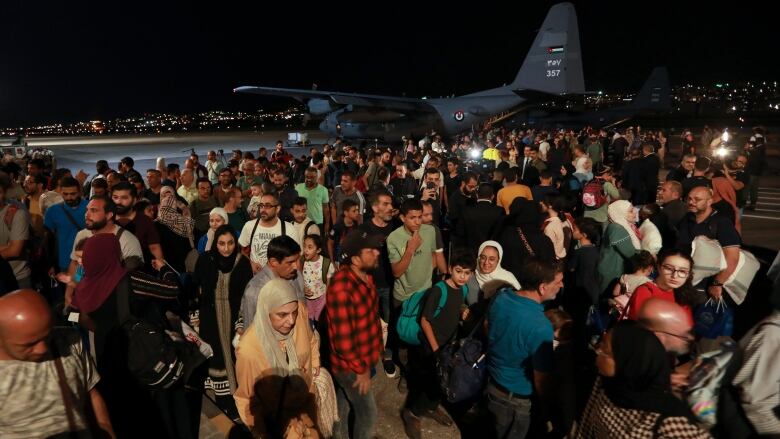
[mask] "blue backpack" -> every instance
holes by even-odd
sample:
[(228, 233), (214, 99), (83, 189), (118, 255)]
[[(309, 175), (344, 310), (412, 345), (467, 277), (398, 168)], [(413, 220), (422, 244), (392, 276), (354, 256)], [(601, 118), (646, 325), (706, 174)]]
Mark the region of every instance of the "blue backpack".
[[(416, 292), (413, 295), (403, 302), (401, 313), (397, 322), (397, 331), (401, 340), (407, 344), (417, 346), (421, 344), (419, 336), (421, 332), (420, 319), (422, 308), (433, 287), (428, 289)], [(440, 288), (441, 294), (434, 316), (437, 317), (446, 303), (448, 296), (448, 289), (445, 281), (440, 281), (433, 286)], [(464, 285), (461, 289), (464, 301), (468, 294), (468, 287)]]

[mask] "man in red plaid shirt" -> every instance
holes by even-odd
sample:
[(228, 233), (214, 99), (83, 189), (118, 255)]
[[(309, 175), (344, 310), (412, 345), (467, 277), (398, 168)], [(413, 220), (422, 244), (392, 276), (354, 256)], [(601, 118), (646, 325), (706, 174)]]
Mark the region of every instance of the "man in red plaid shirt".
[(362, 231), (353, 231), (345, 237), (340, 257), (342, 264), (338, 272), (331, 278), (326, 295), (326, 305), (331, 353), (331, 371), (337, 386), (338, 407), (340, 420), (334, 428), (334, 438), (349, 438), (349, 410), (354, 410), (353, 438), (359, 439), (375, 437), (377, 407), (371, 388), (372, 371), (383, 350), (377, 293), (372, 276), (368, 273), (377, 267), (381, 237)]

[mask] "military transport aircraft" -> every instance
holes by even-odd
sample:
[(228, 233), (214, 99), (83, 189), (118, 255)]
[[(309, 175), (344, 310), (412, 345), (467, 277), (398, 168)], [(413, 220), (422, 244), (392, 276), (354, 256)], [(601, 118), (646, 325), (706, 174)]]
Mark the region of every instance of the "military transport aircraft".
[(283, 88), (244, 86), (235, 88), (234, 92), (290, 97), (305, 103), (310, 114), (324, 117), (319, 128), (330, 135), (351, 138), (398, 140), (402, 135), (419, 137), (434, 131), (448, 135), (464, 132), (496, 115), (526, 104), (548, 100), (552, 97), (585, 92), (578, 26), (575, 9), (571, 3), (562, 3), (552, 6), (513, 82), (509, 85), (451, 98), (423, 99)]

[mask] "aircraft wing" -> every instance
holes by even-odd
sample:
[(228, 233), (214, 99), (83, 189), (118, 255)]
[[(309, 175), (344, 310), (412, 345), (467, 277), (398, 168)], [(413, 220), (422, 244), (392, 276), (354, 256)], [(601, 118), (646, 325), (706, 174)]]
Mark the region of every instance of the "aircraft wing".
[(393, 110), (423, 112), (436, 112), (435, 108), (429, 103), (422, 99), (361, 94), (332, 92), (312, 90), (248, 86), (234, 88), (234, 92), (287, 97), (303, 102), (314, 99), (329, 100), (338, 105), (352, 105), (358, 107), (376, 107)]

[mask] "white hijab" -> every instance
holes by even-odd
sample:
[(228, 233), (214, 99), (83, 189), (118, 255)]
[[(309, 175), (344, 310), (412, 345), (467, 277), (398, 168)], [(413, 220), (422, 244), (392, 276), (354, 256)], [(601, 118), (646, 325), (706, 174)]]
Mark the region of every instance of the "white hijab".
[[(224, 224), (228, 224), (228, 216), (224, 208), (216, 207), (211, 210), (209, 214), (209, 219), (213, 216), (219, 216), (224, 220)], [(215, 230), (210, 228), (207, 232), (207, 239), (205, 247), (205, 251), (210, 251), (213, 243), (214, 239)]]
[[(299, 302), (296, 293), (289, 281), (277, 278), (268, 282), (259, 292), (255, 317), (252, 323), (263, 352), (272, 370), (279, 375), (284, 376), (300, 374), (298, 359), (294, 341), (295, 327), (286, 335), (281, 334), (272, 327), (269, 316), (272, 311), (291, 302)], [(280, 344), (285, 344), (285, 350), (283, 351)]]
[(510, 284), (515, 290), (520, 290), (520, 285), (515, 276), (509, 271), (501, 267), (501, 261), (503, 257), (503, 248), (498, 242), (490, 240), (482, 243), (479, 248), (478, 255), (482, 255), (483, 250), (487, 247), (492, 247), (496, 249), (498, 253), (498, 260), (496, 268), (491, 273), (482, 273), (478, 264), (476, 272), (476, 279), (485, 297), (490, 297), (500, 287), (506, 284)]
[(622, 226), (627, 232), (632, 241), (634, 248), (638, 250), (641, 249), (641, 242), (636, 232), (636, 226), (629, 223), (627, 219), (629, 212), (633, 209), (633, 205), (628, 200), (618, 200), (611, 203), (608, 207), (608, 215), (610, 222)]

